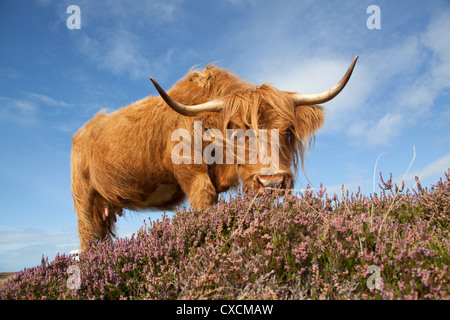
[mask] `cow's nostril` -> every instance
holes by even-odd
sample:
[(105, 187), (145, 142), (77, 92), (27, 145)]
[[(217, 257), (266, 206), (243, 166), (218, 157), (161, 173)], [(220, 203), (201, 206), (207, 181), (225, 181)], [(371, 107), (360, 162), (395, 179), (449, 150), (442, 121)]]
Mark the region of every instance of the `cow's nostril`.
[(259, 183), (265, 188), (271, 188), (282, 185), (284, 181), (284, 175), (280, 176), (258, 176), (257, 178)]

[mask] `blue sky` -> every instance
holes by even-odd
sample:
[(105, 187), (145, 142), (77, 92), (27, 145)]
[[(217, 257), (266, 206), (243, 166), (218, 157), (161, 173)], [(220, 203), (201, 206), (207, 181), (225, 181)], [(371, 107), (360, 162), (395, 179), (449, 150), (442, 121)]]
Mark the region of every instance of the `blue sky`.
[[(360, 57), (350, 82), (339, 96), (324, 106), (327, 113), (326, 123), (319, 133), (306, 165), (306, 172), (314, 188), (323, 183), (329, 193), (339, 193), (342, 185), (353, 192), (359, 185), (365, 194), (372, 193), (374, 167), (378, 157), (377, 171), (401, 181), (411, 162), (415, 150), (416, 156), (405, 177), (406, 186), (413, 187), (415, 175), (427, 186), (437, 181), (450, 166), (450, 36), (450, 6), (448, 1), (298, 1), (230, 0), (214, 1), (176, 0), (154, 1), (56, 1), (46, 0), (28, 1), (18, 0), (0, 2), (0, 169), (0, 271), (15, 271), (38, 265), (43, 254), (53, 260), (57, 252), (66, 253), (78, 247), (77, 225), (70, 189), (70, 152), (72, 135), (100, 109), (115, 110), (156, 92), (148, 78), (153, 76), (165, 88), (169, 88), (193, 66), (214, 62), (256, 84), (268, 82), (280, 89), (309, 93), (324, 91), (339, 80), (356, 54)], [(146, 218), (158, 219), (162, 212), (128, 213), (117, 222), (118, 236), (128, 236), (137, 231)], [(81, 12), (81, 29), (67, 29), (68, 5), (79, 5)], [(381, 12), (381, 29), (368, 29), (366, 23), (368, 18), (367, 7), (378, 4)], [(306, 188), (307, 181), (300, 173), (295, 188)]]

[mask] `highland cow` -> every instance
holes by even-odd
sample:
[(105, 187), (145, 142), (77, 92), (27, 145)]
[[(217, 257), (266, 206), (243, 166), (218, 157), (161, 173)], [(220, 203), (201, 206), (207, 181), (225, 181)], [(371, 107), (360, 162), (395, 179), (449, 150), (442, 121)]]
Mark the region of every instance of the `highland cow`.
[[(344, 88), (350, 77), (358, 56), (356, 56), (343, 78), (332, 88), (320, 94), (303, 94), (281, 91), (268, 84), (257, 86), (242, 80), (228, 71), (209, 64), (203, 71), (192, 70), (166, 93), (155, 81), (150, 78), (161, 96), (150, 96), (109, 114), (102, 111), (74, 134), (71, 158), (71, 187), (78, 220), (78, 229), (82, 249), (90, 240), (103, 238), (113, 235), (117, 215), (122, 216), (123, 209), (136, 210), (154, 209), (172, 210), (187, 198), (191, 206), (198, 209), (207, 207), (217, 202), (218, 194), (239, 185), (240, 181), (250, 189), (261, 190), (278, 186), (285, 189), (291, 186), (299, 163), (303, 166), (304, 157), (317, 131), (325, 121), (323, 107), (317, 105), (331, 100)], [(261, 144), (260, 131), (266, 129), (268, 145), (274, 144), (272, 137), (275, 128), (277, 135), (276, 148), (271, 147), (268, 153), (279, 152), (276, 172), (262, 174), (267, 166), (259, 157), (256, 162), (249, 160), (250, 151), (242, 155), (234, 152), (235, 161), (218, 161), (207, 163), (203, 161), (173, 161), (174, 148), (181, 142), (172, 138), (172, 133), (178, 129), (182, 129), (194, 136), (196, 132), (194, 121), (201, 124), (200, 133), (203, 137), (206, 131), (221, 133), (220, 137), (227, 137), (226, 129), (247, 131), (252, 128), (256, 133), (257, 147)], [(193, 147), (193, 152), (187, 155), (194, 159), (195, 153), (204, 151), (212, 141), (218, 140), (217, 135), (210, 134), (208, 139)], [(237, 151), (244, 144), (246, 151), (251, 149), (250, 137), (230, 141)], [(219, 154), (211, 154), (215, 159), (227, 156), (225, 144), (218, 144), (225, 149)], [(218, 151), (217, 144), (214, 153)]]

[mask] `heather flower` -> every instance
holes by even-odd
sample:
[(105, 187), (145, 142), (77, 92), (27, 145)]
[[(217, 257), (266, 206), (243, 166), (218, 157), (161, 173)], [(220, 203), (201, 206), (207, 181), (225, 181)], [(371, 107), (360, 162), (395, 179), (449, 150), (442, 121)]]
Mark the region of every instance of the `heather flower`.
[[(274, 192), (257, 196), (249, 191), (238, 192), (235, 196), (221, 197), (216, 205), (198, 211), (191, 209), (176, 210), (171, 218), (164, 215), (158, 220), (145, 222), (137, 233), (126, 239), (107, 240), (93, 243), (89, 250), (81, 253), (79, 261), (60, 253), (50, 263), (48, 257), (43, 257), (40, 265), (19, 272), (0, 292), (0, 299), (326, 299), (450, 299), (450, 187), (450, 170), (436, 184), (427, 189), (418, 182), (415, 189), (407, 189), (393, 185), (392, 176), (386, 180), (381, 175), (380, 192), (369, 196), (342, 191), (341, 196), (330, 197), (322, 187), (316, 192), (307, 189), (304, 193)], [(381, 289), (369, 289), (366, 284), (371, 264), (380, 267)], [(71, 265), (79, 266), (81, 275), (80, 289), (69, 289), (67, 268)]]

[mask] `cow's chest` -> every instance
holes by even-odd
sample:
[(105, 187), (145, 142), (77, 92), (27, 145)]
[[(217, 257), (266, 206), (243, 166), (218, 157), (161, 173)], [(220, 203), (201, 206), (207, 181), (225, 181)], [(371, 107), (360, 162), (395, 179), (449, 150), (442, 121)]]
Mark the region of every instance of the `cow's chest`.
[(156, 189), (156, 190), (149, 194), (146, 200), (139, 203), (138, 206), (142, 208), (157, 206), (159, 206), (169, 202), (172, 200), (178, 189), (177, 185), (171, 184), (160, 184)]

